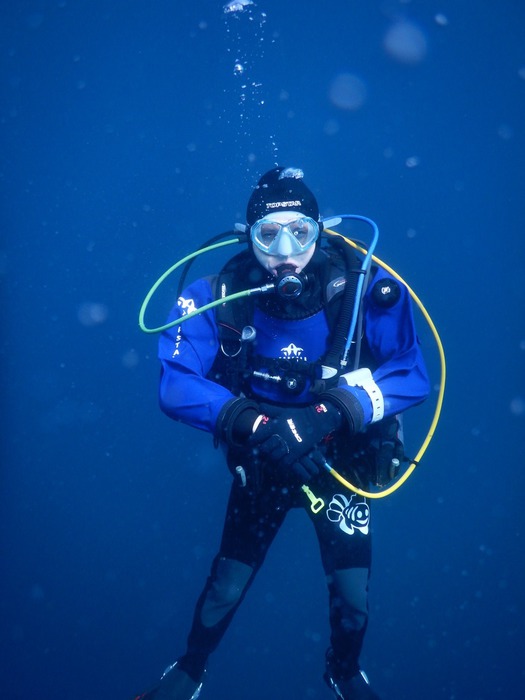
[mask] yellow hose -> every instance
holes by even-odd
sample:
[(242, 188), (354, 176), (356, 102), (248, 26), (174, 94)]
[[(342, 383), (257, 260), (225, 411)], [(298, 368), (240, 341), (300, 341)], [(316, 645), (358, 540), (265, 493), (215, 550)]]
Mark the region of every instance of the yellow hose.
[[(393, 270), (389, 265), (373, 255), (372, 260), (404, 285), (424, 317), (432, 332), (437, 346), (440, 360), (440, 382), (436, 404), (431, 424), (424, 440), (416, 455), (400, 478), (388, 488), (377, 492), (369, 492), (356, 487), (331, 467), (328, 472), (342, 484), (355, 493), (367, 498), (376, 499), (383, 498), (391, 494), (403, 485), (413, 472), (425, 453), (433, 436), (440, 417), (443, 403), (446, 380), (446, 363), (443, 345), (436, 327), (424, 305), (417, 295), (398, 273)], [(326, 233), (342, 238), (348, 244), (363, 254), (367, 254), (366, 250), (350, 239), (329, 229), (325, 229)]]

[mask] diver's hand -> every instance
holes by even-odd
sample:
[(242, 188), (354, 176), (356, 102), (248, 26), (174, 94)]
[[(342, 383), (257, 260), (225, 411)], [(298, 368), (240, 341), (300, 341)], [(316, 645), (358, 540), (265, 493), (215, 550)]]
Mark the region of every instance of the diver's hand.
[(253, 427), (261, 413), (261, 408), (256, 402), (243, 398), (235, 398), (226, 402), (218, 415), (215, 431), (215, 438), (217, 442), (223, 441), (230, 447), (238, 448), (244, 446), (253, 432)]
[(253, 427), (253, 435), (249, 438), (248, 442), (258, 454), (267, 459), (284, 466), (299, 464), (302, 457), (312, 452), (321, 441), (340, 427), (343, 423), (343, 419), (338, 409), (328, 401), (301, 408), (285, 408), (278, 417), (271, 418), (264, 415), (259, 417)]
[(318, 450), (315, 450), (307, 455), (305, 455), (296, 462), (288, 467), (283, 467), (289, 469), (299, 484), (304, 484), (308, 482), (322, 471), (325, 463), (324, 455)]

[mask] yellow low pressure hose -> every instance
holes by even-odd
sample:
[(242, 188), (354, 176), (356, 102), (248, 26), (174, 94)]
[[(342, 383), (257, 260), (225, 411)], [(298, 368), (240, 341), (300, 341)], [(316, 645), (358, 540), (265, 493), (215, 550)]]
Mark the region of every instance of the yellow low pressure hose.
[[(373, 255), (372, 260), (404, 285), (424, 317), (432, 332), (437, 346), (440, 360), (440, 381), (436, 405), (431, 423), (425, 438), (415, 457), (410, 462), (409, 466), (398, 480), (388, 488), (377, 492), (369, 492), (354, 486), (327, 463), (326, 467), (330, 474), (348, 489), (364, 497), (374, 499), (383, 498), (390, 495), (403, 485), (413, 472), (426, 451), (433, 436), (438, 423), (443, 403), (446, 380), (446, 363), (443, 345), (436, 327), (424, 305), (417, 295), (398, 273), (393, 270), (389, 265)], [(350, 239), (327, 228), (325, 233), (340, 237), (348, 244), (360, 252), (366, 254), (366, 250)]]

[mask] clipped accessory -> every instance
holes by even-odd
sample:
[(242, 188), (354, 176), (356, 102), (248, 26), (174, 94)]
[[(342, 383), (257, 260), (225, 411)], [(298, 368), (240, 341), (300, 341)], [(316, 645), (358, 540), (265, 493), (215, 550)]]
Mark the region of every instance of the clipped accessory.
[(382, 488), (387, 486), (398, 477), (401, 466), (405, 459), (401, 422), (403, 416), (398, 416), (385, 419), (369, 429), (370, 440), (365, 459), (367, 460), (370, 482), (376, 486)]

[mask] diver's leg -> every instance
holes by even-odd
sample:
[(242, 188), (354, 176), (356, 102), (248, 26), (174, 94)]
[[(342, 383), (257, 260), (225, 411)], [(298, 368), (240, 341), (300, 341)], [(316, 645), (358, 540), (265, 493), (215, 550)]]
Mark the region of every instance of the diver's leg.
[(285, 517), (288, 507), (282, 500), (278, 502), (273, 492), (251, 493), (234, 482), (230, 496), (219, 553), (212, 564), (210, 575), (197, 602), (186, 651), (166, 674), (156, 689), (139, 698), (145, 700), (194, 700), (199, 692), (209, 655), (217, 648), (263, 561), (267, 552)]
[(187, 652), (181, 660), (181, 665), (192, 675), (201, 674), (208, 657), (217, 647), (262, 563), (286, 515), (289, 505), (276, 498), (275, 493), (271, 489), (251, 492), (235, 481), (232, 487), (225, 520), (219, 553), (212, 566), (211, 572), (204, 589), (197, 603), (192, 628), (189, 635)]
[(339, 699), (346, 700), (376, 699), (377, 695), (372, 691), (360, 670), (359, 659), (368, 623), (368, 584), (371, 561), (370, 510), (365, 498), (346, 492), (334, 491), (333, 484), (325, 478), (320, 480), (317, 491), (313, 488), (315, 495), (324, 498), (325, 508), (317, 514), (310, 513), (318, 539), (329, 592), (329, 615), (331, 631), (330, 646), (327, 652), (325, 680)]
[(282, 502), (278, 503), (273, 491), (253, 493), (234, 482), (228, 506), (219, 553), (213, 563), (210, 575), (197, 603), (192, 627), (188, 639), (187, 651), (180, 661), (180, 665), (195, 679), (202, 675), (208, 656), (216, 649), (233, 618), (256, 574), (263, 562), (267, 552), (285, 517), (288, 508)]
[(186, 652), (179, 660), (179, 666), (191, 677), (196, 681), (202, 678), (209, 655), (216, 649), (233, 618), (255, 574), (255, 569), (243, 562), (219, 556), (214, 561), (210, 575), (196, 605), (192, 626), (188, 639)]
[(329, 610), (331, 633), (331, 646), (327, 653), (327, 659), (331, 672), (336, 674), (337, 678), (352, 677), (360, 671), (359, 659), (362, 648), (368, 621), (368, 604), (367, 600), (369, 569), (360, 567), (334, 571), (327, 576), (329, 595)]

